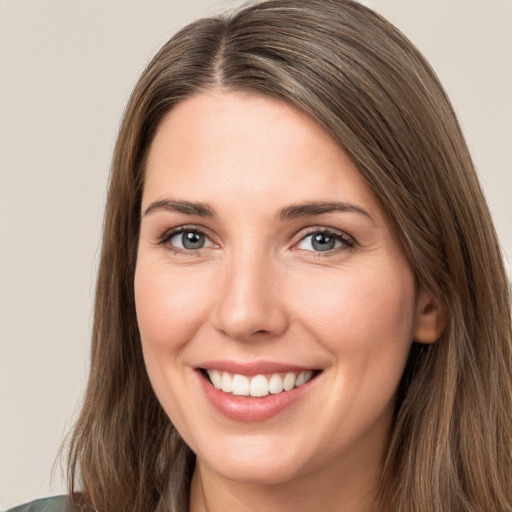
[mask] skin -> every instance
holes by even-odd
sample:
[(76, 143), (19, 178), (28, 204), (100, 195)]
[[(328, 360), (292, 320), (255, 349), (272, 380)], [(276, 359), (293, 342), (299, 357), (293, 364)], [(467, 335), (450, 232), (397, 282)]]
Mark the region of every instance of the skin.
[[(198, 457), (191, 490), (191, 511), (300, 511), (323, 510), (361, 512), (376, 510), (375, 494), (391, 426), (395, 395), (412, 340), (431, 344), (440, 334), (439, 315), (428, 293), (416, 289), (414, 275), (394, 237), (383, 207), (345, 154), (316, 122), (287, 103), (256, 95), (215, 91), (198, 95), (179, 104), (163, 119), (151, 147), (146, 171), (135, 283), (136, 308), (146, 366), (156, 395), (179, 432)], [(249, 422), (230, 419), (218, 411), (205, 396), (198, 367), (206, 360), (227, 360), (239, 362), (270, 361), (321, 370), (298, 400), (279, 414), (263, 421)], [(351, 205), (349, 210), (283, 217), (282, 210), (292, 205), (341, 201)], [(181, 235), (169, 236), (169, 231), (182, 226), (207, 234), (202, 249), (183, 249)], [(317, 251), (311, 242), (311, 233), (327, 229), (339, 238), (333, 250)], [(161, 206), (167, 200), (208, 204), (209, 216)]]

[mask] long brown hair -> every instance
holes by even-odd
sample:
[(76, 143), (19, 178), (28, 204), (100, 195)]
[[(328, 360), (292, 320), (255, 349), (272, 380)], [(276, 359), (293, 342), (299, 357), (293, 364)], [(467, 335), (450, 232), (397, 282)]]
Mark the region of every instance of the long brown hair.
[(199, 20), (184, 28), (159, 51), (140, 78), (127, 107), (115, 149), (104, 226), (103, 244), (97, 287), (89, 382), (82, 410), (70, 441), (69, 463), (70, 492), (78, 506), (105, 512), (186, 511), (194, 456), (181, 439), (155, 397), (145, 371), (135, 313), (133, 286), (145, 160), (157, 127), (172, 107), (190, 96), (211, 89), (247, 91), (283, 99), (307, 113), (326, 129), (352, 159), (361, 175), (383, 203), (419, 285), (430, 291), (448, 315), (446, 330), (436, 344), (425, 346), (414, 343), (398, 393), (394, 428), (382, 477), (381, 496), (394, 512), (496, 512), (512, 511), (512, 343), (509, 288), (495, 231), (456, 117), (436, 76), (424, 58), (402, 34), (378, 15), (351, 0), (275, 0), (253, 5), (228, 16)]

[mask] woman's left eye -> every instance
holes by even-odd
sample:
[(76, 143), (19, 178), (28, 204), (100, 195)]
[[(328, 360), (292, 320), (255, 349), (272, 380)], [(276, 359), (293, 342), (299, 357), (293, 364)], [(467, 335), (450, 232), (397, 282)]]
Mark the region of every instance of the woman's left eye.
[(335, 250), (344, 247), (353, 247), (353, 242), (347, 236), (328, 231), (318, 231), (309, 234), (301, 239), (296, 246), (297, 249), (318, 252), (325, 252)]

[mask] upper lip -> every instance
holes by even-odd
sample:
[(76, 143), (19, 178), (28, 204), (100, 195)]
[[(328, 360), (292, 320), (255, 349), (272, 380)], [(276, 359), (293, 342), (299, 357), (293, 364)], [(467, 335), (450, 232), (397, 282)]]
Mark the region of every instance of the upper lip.
[(271, 361), (240, 362), (227, 360), (216, 360), (212, 361), (207, 361), (198, 365), (198, 369), (209, 370), (218, 370), (241, 375), (252, 376), (260, 374), (269, 374), (278, 373), (297, 372), (312, 370), (317, 370), (314, 367)]

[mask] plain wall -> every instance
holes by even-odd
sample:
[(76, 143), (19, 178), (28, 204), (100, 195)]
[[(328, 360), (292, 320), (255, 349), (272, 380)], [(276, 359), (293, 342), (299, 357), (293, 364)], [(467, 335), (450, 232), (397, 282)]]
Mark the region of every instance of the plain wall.
[[(66, 487), (58, 471), (50, 485), (51, 469), (59, 446), (76, 413), (85, 384), (95, 276), (107, 178), (111, 154), (121, 114), (136, 79), (155, 51), (181, 26), (200, 16), (238, 5), (239, 1), (173, 0), (0, 0), (0, 449), (0, 509), (42, 496), (63, 492)], [(474, 157), (507, 256), (512, 256), (512, 171), (512, 0), (373, 0), (362, 2), (381, 12), (407, 34), (433, 64), (454, 103)]]

